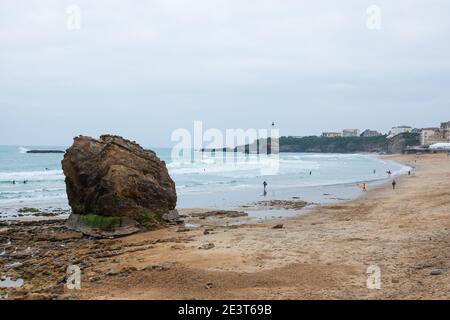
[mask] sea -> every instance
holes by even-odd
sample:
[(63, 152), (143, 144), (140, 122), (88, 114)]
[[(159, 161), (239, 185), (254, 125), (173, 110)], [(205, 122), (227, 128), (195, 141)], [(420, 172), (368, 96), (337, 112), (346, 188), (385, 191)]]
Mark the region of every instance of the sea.
[[(175, 182), (178, 197), (177, 208), (242, 209), (257, 217), (264, 218), (297, 214), (286, 210), (271, 211), (251, 210), (252, 204), (261, 200), (284, 199), (301, 199), (313, 204), (331, 203), (353, 199), (365, 193), (360, 184), (366, 183), (369, 190), (386, 181), (411, 169), (407, 166), (391, 161), (381, 159), (375, 154), (325, 154), (303, 153), (281, 153), (277, 155), (260, 155), (237, 153), (205, 153), (193, 151), (187, 159), (172, 155), (172, 148), (153, 148), (159, 158), (165, 161), (170, 175)], [(61, 163), (64, 154), (49, 153), (31, 154), (26, 151), (33, 149), (65, 150), (66, 146), (0, 146), (0, 219), (27, 217), (34, 213), (25, 213), (18, 215), (19, 210), (25, 207), (38, 208), (44, 210), (69, 209)], [(267, 184), (266, 193), (263, 188), (264, 180)], [(389, 170), (393, 175), (388, 175)]]

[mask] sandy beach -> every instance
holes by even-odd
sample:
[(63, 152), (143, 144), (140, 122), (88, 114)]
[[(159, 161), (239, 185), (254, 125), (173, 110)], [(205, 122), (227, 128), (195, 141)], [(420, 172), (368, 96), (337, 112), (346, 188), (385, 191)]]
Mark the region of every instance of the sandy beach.
[[(201, 224), (201, 227), (192, 229), (175, 225), (169, 228), (137, 234), (118, 239), (98, 240), (82, 239), (78, 233), (62, 230), (56, 222), (38, 230), (36, 226), (23, 227), (17, 232), (14, 225), (0, 227), (1, 241), (9, 239), (19, 247), (15, 252), (35, 252), (16, 256), (21, 266), (6, 268), (14, 260), (0, 259), (0, 270), (12, 277), (23, 277), (26, 283), (19, 289), (0, 289), (0, 293), (7, 294), (12, 298), (146, 299), (450, 299), (450, 158), (445, 154), (419, 156), (413, 155), (386, 156), (386, 158), (416, 167), (411, 176), (398, 177), (396, 190), (389, 184), (374, 187), (356, 200), (314, 207), (302, 215), (252, 224), (233, 225), (234, 218), (206, 218), (188, 219), (188, 223)], [(81, 290), (64, 289), (66, 267), (70, 263), (80, 265), (82, 272)], [(367, 289), (367, 267), (377, 265), (381, 272), (381, 289)], [(183, 215), (189, 216), (201, 209), (180, 210)], [(31, 248), (20, 248), (20, 243), (25, 239)], [(47, 234), (52, 234), (53, 241), (41, 239)], [(0, 252), (9, 248), (2, 246)]]

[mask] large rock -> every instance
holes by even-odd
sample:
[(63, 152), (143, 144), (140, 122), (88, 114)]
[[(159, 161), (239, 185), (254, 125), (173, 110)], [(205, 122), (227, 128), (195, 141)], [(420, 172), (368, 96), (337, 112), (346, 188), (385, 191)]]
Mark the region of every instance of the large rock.
[[(162, 217), (175, 208), (177, 199), (175, 184), (169, 175), (164, 162), (159, 159), (153, 151), (145, 150), (137, 144), (117, 136), (105, 135), (97, 139), (85, 136), (76, 137), (72, 146), (66, 151), (62, 164), (64, 173), (69, 204), (75, 217), (69, 220), (71, 227), (86, 233), (86, 228), (102, 229), (110, 234), (115, 232), (120, 235), (133, 232), (139, 228), (154, 226), (163, 221)], [(118, 230), (123, 226), (128, 231)]]

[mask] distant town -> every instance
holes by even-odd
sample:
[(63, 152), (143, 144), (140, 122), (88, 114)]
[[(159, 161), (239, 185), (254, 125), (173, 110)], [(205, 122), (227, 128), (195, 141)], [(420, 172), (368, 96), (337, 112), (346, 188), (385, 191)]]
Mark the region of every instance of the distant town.
[(427, 153), (448, 152), (450, 155), (450, 121), (440, 123), (440, 127), (415, 128), (411, 126), (404, 125), (392, 127), (388, 133), (384, 134), (372, 129), (366, 129), (361, 132), (360, 129), (345, 129), (340, 132), (324, 132), (319, 136), (315, 135), (305, 136), (281, 136), (276, 142), (266, 138), (257, 139), (251, 143), (230, 148), (226, 147), (220, 148), (202, 148), (201, 151), (213, 151), (256, 153), (289, 152), (334, 153), (368, 153), (391, 154), (410, 153), (408, 154), (421, 153)]
[[(422, 147), (429, 147), (433, 145), (440, 144), (450, 144), (450, 121), (441, 123), (440, 127), (418, 128), (413, 128), (412, 126), (408, 126), (404, 125), (400, 126), (392, 127), (386, 137), (387, 139), (391, 139), (401, 134), (407, 133), (420, 134), (420, 143)], [(361, 132), (359, 129), (345, 129), (341, 132), (323, 132), (322, 137), (332, 138), (343, 137), (372, 137), (383, 136), (383, 134), (375, 130), (367, 129)]]

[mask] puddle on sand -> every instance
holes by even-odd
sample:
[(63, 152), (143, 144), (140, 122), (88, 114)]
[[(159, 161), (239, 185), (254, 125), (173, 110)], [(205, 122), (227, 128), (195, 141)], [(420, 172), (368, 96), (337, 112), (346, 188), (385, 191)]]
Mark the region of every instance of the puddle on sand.
[(24, 280), (22, 279), (13, 280), (9, 277), (4, 277), (0, 278), (0, 288), (19, 288), (23, 286), (24, 282)]

